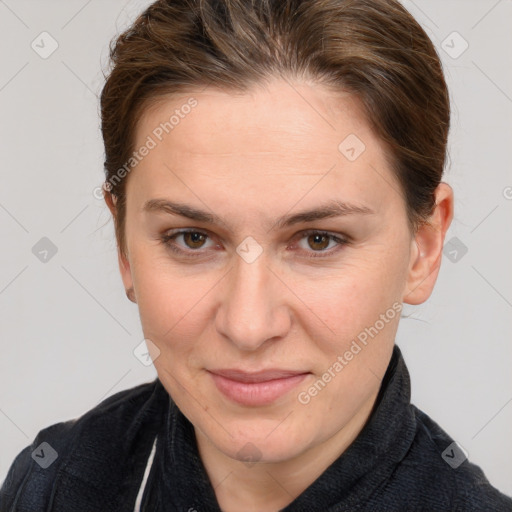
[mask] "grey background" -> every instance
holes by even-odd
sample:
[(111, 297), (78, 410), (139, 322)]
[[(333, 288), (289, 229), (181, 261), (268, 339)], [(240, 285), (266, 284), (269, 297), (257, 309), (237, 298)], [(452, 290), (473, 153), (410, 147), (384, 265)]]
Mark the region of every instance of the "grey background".
[[(150, 2), (139, 0), (0, 0), (1, 65), (0, 69), (1, 149), (0, 225), (1, 229), (0, 276), (0, 475), (2, 481), (16, 454), (31, 442), (40, 428), (81, 415), (109, 395), (157, 377), (153, 366), (145, 367), (132, 353), (143, 338), (136, 305), (127, 300), (118, 271), (113, 228), (106, 205), (92, 193), (102, 180), (103, 149), (99, 129), (98, 100), (107, 61), (108, 42)], [(411, 372), (413, 402), (435, 419), (468, 453), (471, 460), (481, 466), (494, 486), (512, 495), (512, 378), (511, 374), (512, 248), (512, 194), (511, 155), (512, 131), (511, 0), (407, 0), (404, 4), (432, 37), (442, 59), (451, 94), (453, 112), (446, 180), (455, 188), (456, 208), (445, 256), (435, 292), (425, 305), (406, 308), (407, 319), (402, 319), (397, 338)], [(60, 45), (50, 57), (43, 59), (30, 46), (44, 30)], [(43, 263), (36, 255), (42, 237), (50, 239), (58, 251)], [(469, 47), (459, 56), (466, 40)]]

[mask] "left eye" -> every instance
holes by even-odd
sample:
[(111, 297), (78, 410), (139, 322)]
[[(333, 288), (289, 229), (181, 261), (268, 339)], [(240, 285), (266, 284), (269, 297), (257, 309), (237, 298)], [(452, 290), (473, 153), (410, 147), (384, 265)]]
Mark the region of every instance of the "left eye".
[[(305, 251), (310, 252), (309, 257), (320, 257), (324, 255), (319, 253), (325, 253), (330, 254), (336, 251), (330, 250), (338, 246), (339, 248), (347, 243), (347, 240), (326, 232), (310, 231), (302, 234), (300, 241), (301, 242), (305, 241), (307, 245), (304, 249)], [(313, 248), (313, 251), (308, 250)], [(332, 241), (333, 245), (330, 245)]]
[(300, 241), (305, 240), (310, 248), (321, 251), (328, 249), (331, 241), (334, 241), (334, 237), (331, 236), (325, 233), (316, 233), (312, 234), (306, 235)]

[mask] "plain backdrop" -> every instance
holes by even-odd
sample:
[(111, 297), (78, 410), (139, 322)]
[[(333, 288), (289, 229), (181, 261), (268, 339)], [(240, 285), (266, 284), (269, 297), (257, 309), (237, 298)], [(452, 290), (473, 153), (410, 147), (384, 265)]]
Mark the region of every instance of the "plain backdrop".
[[(153, 366), (145, 367), (132, 353), (143, 338), (136, 305), (127, 300), (118, 270), (113, 225), (104, 201), (93, 194), (103, 179), (103, 148), (100, 135), (98, 102), (111, 38), (125, 28), (149, 2), (140, 0), (0, 0), (0, 146), (1, 150), (0, 223), (0, 482), (18, 452), (31, 443), (37, 432), (48, 425), (79, 416), (110, 395), (157, 377)], [(404, 4), (426, 30), (442, 59), (452, 101), (452, 120), (445, 180), (455, 189), (455, 219), (450, 229), (436, 289), (426, 305), (406, 307), (396, 340), (403, 352), (412, 378), (412, 401), (443, 427), (468, 453), (470, 460), (481, 466), (491, 483), (507, 494), (512, 495), (512, 346), (511, 342), (512, 314), (512, 173), (512, 60), (512, 2), (505, 0), (404, 0)], [(41, 261), (40, 248), (47, 247), (47, 261)]]

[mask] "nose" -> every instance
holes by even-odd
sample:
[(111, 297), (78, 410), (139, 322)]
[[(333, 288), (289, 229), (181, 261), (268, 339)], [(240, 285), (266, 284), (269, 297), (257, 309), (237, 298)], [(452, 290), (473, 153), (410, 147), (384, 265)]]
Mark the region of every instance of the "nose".
[(276, 271), (270, 268), (268, 260), (262, 253), (255, 261), (249, 263), (236, 254), (234, 258), (234, 265), (227, 274), (225, 282), (221, 292), (222, 296), (216, 315), (216, 327), (218, 332), (243, 351), (256, 351), (266, 342), (287, 336), (291, 323), (291, 314), (286, 302), (287, 292), (286, 287), (276, 275)]

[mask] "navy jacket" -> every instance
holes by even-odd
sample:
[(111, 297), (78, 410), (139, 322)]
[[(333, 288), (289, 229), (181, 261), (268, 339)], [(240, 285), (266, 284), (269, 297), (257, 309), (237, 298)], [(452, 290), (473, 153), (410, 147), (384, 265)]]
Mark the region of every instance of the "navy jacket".
[[(193, 427), (173, 402), (159, 380), (120, 392), (108, 398), (79, 418), (53, 425), (40, 431), (32, 444), (21, 451), (14, 461), (0, 491), (0, 512), (133, 512), (138, 495), (142, 496), (141, 511), (220, 512), (214, 492), (198, 453)], [(467, 460), (464, 453), (434, 421), (410, 403), (410, 377), (399, 349), (396, 345), (371, 416), (357, 438), (337, 460), (295, 500), (282, 510), (286, 512), (423, 511), (486, 511), (499, 512), (512, 511), (512, 499), (491, 486), (481, 469)]]

